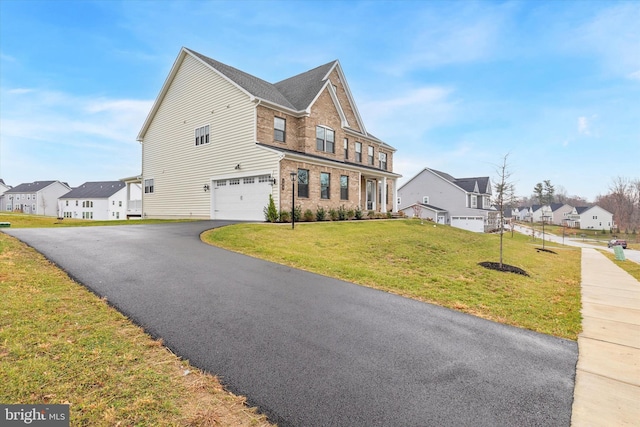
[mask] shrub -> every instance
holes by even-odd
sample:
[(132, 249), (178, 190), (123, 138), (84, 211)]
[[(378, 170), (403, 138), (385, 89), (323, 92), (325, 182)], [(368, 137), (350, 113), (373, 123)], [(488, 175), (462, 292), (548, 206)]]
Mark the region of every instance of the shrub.
[(392, 213), (391, 212), (387, 212), (386, 214), (386, 218), (389, 219), (393, 218), (392, 217)]
[(320, 206), (318, 206), (316, 213), (316, 220), (319, 221), (324, 221), (326, 216), (326, 212), (324, 208)]
[(375, 218), (376, 214), (373, 210), (369, 210), (367, 214), (367, 216), (371, 219)]
[(302, 209), (300, 205), (294, 207), (294, 214), (295, 220), (296, 222), (300, 222), (302, 217)]
[(347, 212), (347, 218), (350, 219), (354, 218), (355, 216), (355, 210), (351, 209), (350, 208)]
[(310, 209), (306, 209), (304, 212), (303, 219), (304, 217), (304, 221), (311, 222), (315, 220), (315, 216), (311, 210)]
[(341, 205), (338, 210), (337, 212), (338, 216), (338, 220), (343, 221), (348, 219), (348, 213), (344, 206), (345, 205)]
[(355, 211), (354, 214), (355, 219), (357, 220), (361, 220), (363, 217), (363, 211), (362, 211), (359, 206)]
[(272, 195), (270, 193), (269, 198), (268, 206), (266, 206), (263, 210), (265, 216), (265, 220), (273, 223), (277, 221), (278, 219), (278, 212), (275, 205)]
[(290, 222), (290, 212), (288, 211), (280, 211), (279, 216), (279, 221), (284, 223), (289, 222)]

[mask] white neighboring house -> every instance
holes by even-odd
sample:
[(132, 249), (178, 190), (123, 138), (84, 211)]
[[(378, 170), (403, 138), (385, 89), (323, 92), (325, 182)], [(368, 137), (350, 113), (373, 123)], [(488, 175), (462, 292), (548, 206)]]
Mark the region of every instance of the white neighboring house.
[(127, 185), (122, 181), (104, 181), (102, 182), (87, 182), (73, 189), (62, 196), (58, 200), (60, 213), (61, 211), (64, 218), (68, 218), (102, 220), (115, 220), (127, 218)]
[(399, 210), (403, 211), (408, 217), (413, 217), (418, 211), (420, 218), (431, 219), (436, 222), (476, 232), (483, 232), (496, 227), (497, 213), (491, 204), (492, 187), (489, 177), (455, 178), (449, 174), (428, 168), (425, 168), (398, 189), (398, 200)]
[(548, 205), (532, 205), (530, 210), (532, 215), (528, 218), (530, 222), (532, 217), (534, 222), (540, 222), (551, 223), (552, 217), (552, 208)]
[(4, 197), (4, 193), (10, 189), (11, 189), (11, 186), (6, 185), (2, 178), (1, 180), (0, 178), (0, 210), (6, 210), (6, 198)]
[(58, 198), (65, 193), (69, 192), (70, 188), (67, 184), (59, 181), (38, 181), (30, 183), (23, 183), (6, 191), (3, 196), (5, 197), (5, 210), (10, 211), (49, 216), (59, 216), (58, 211)]
[(582, 229), (609, 230), (615, 227), (613, 220), (613, 214), (596, 205), (591, 207), (575, 207), (568, 216), (568, 224), (570, 227)]

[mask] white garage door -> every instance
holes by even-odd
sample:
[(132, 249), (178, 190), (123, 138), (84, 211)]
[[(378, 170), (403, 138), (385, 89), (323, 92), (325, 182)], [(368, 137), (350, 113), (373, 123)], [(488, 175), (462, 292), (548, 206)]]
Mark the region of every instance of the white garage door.
[(261, 221), (265, 221), (263, 210), (267, 206), (272, 189), (271, 182), (271, 177), (266, 175), (239, 178), (216, 180), (212, 182), (212, 205), (213, 219), (240, 220)]
[(484, 232), (484, 218), (480, 217), (470, 216), (466, 217), (456, 216), (452, 216), (451, 219), (451, 226), (475, 232)]

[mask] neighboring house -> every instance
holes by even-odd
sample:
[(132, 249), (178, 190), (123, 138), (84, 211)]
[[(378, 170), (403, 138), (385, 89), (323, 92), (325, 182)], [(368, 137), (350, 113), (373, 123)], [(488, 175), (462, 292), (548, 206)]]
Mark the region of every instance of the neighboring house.
[(425, 168), (398, 189), (399, 209), (410, 217), (414, 216), (416, 204), (433, 207), (433, 209), (422, 209), (419, 216), (423, 218), (431, 218), (435, 221), (471, 231), (480, 232), (488, 231), (496, 227), (497, 213), (491, 205), (491, 197), (492, 191), (489, 177), (461, 178), (455, 178), (448, 174), (429, 168)]
[(135, 176), (121, 179), (126, 185), (127, 193), (126, 199), (127, 201), (127, 206), (126, 215), (127, 219), (134, 217), (139, 218), (142, 216), (142, 176)]
[(517, 214), (517, 219), (520, 221), (530, 221), (531, 215), (531, 207), (525, 206), (521, 206), (517, 208), (518, 213)]
[(143, 216), (162, 218), (202, 218), (264, 221), (264, 210), (271, 194), (279, 210), (291, 212), (293, 196), (297, 206), (315, 211), (318, 207), (372, 210), (382, 212), (396, 211), (396, 181), (401, 176), (393, 172), (394, 148), (368, 133), (361, 118), (339, 62), (334, 61), (277, 83), (270, 83), (186, 48), (182, 48), (137, 138), (142, 145)]
[(534, 222), (541, 222), (550, 223), (552, 219), (552, 211), (550, 205), (532, 205), (530, 210), (531, 214), (529, 218), (530, 222), (532, 217)]
[(68, 192), (70, 188), (67, 184), (59, 181), (38, 181), (31, 183), (24, 183), (12, 188), (4, 193), (6, 200), (5, 210), (9, 211), (48, 216), (58, 216), (58, 205), (57, 201), (60, 196)]
[(573, 211), (573, 207), (567, 204), (559, 203), (552, 203), (550, 206), (552, 212), (552, 216), (551, 223), (557, 225), (566, 225), (568, 221), (568, 216)]
[(5, 209), (6, 211), (6, 200), (4, 196), (4, 193), (10, 189), (11, 189), (11, 186), (6, 185), (2, 178), (1, 180), (0, 178), (0, 210), (4, 211)]
[(574, 207), (570, 214), (568, 214), (568, 225), (573, 228), (585, 229), (610, 230), (615, 227), (613, 220), (613, 214), (596, 205), (591, 207)]
[(105, 181), (101, 182), (87, 182), (73, 189), (60, 197), (58, 201), (59, 205), (59, 210), (64, 218), (77, 218), (99, 220), (115, 220), (127, 218), (127, 187), (124, 181)]

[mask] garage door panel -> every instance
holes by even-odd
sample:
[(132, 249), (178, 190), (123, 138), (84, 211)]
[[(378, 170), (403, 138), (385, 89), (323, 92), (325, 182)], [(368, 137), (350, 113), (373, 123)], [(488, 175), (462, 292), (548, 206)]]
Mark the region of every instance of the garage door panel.
[(481, 217), (451, 217), (451, 226), (475, 232), (484, 232), (484, 219)]
[[(258, 177), (253, 177), (248, 179), (243, 178), (235, 179), (214, 181), (213, 202), (213, 219), (241, 220), (264, 221), (264, 216), (263, 209), (268, 203), (272, 188), (270, 182), (258, 182)], [(219, 185), (224, 182), (225, 185)]]

